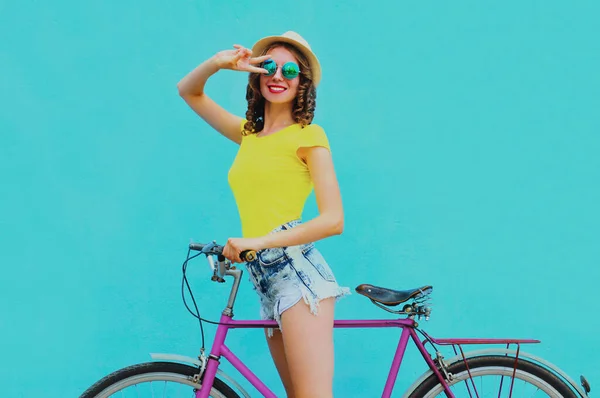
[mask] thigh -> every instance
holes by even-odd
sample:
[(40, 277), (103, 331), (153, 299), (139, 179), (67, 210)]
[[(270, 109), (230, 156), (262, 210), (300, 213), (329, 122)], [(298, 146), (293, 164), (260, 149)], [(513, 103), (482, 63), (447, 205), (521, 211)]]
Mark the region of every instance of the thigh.
[(333, 327), (334, 316), (335, 298), (327, 298), (319, 302), (317, 315), (311, 313), (310, 307), (302, 300), (283, 313), (281, 317), (285, 355), (296, 397), (326, 398), (332, 396), (332, 386), (334, 367)]

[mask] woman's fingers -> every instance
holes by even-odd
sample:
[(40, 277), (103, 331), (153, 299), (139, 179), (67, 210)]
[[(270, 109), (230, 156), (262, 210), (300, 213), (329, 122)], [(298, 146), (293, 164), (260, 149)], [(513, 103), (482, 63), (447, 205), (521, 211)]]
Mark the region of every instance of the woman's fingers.
[(232, 262), (235, 254), (231, 247), (232, 246), (226, 245), (224, 248), (222, 253), (224, 257), (225, 257)]
[(271, 55), (265, 55), (263, 56), (250, 58), (249, 63), (251, 64), (255, 64), (263, 62), (266, 60), (271, 58)]
[(229, 256), (224, 256), (227, 258), (233, 263), (238, 263), (242, 262), (239, 255), (234, 250), (230, 251)]
[(246, 48), (243, 46), (236, 44), (234, 44), (233, 47), (236, 48), (237, 51), (242, 52), (246, 55), (251, 55), (252, 53), (252, 51), (251, 50)]
[(252, 57), (252, 51), (238, 44), (234, 44), (233, 46), (236, 50), (233, 53), (229, 62), (230, 68), (241, 71), (244, 71), (254, 73), (258, 73), (263, 74), (268, 72), (264, 69), (259, 67), (253, 66), (259, 64), (272, 57), (270, 55), (266, 55), (258, 57)]
[(247, 71), (253, 73), (265, 74), (269, 72), (266, 69), (249, 65), (244, 69)]
[(240, 255), (241, 251), (236, 247), (228, 242), (225, 246), (222, 253), (224, 257), (225, 257), (233, 263), (241, 263), (242, 261), (240, 257)]
[(235, 54), (232, 59), (232, 65), (235, 67), (239, 67), (239, 61), (242, 59), (243, 55), (243, 54), (238, 52), (238, 53)]

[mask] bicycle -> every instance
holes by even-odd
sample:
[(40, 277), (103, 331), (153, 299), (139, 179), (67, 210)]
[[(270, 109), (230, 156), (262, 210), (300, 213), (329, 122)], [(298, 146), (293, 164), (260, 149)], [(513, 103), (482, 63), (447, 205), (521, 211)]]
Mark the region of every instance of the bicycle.
[[(401, 334), (382, 394), (382, 398), (387, 398), (391, 396), (409, 339), (413, 342), (429, 368), (408, 388), (403, 397), (432, 397), (444, 395), (448, 397), (483, 397), (483, 385), (493, 387), (495, 397), (509, 396), (525, 387), (528, 397), (541, 392), (544, 397), (587, 398), (591, 388), (584, 376), (580, 376), (581, 386), (577, 385), (567, 374), (551, 363), (521, 350), (521, 345), (540, 343), (537, 339), (435, 339), (419, 328), (421, 318), (428, 320), (431, 313), (429, 301), (433, 286), (423, 286), (416, 289), (400, 291), (363, 284), (354, 290), (370, 299), (372, 303), (389, 312), (406, 317), (391, 319), (334, 320), (334, 328), (402, 328)], [(191, 243), (183, 267), (182, 294), (186, 307), (199, 321), (202, 334), (202, 347), (198, 359), (172, 354), (151, 354), (153, 361), (134, 365), (116, 371), (102, 378), (82, 394), (81, 398), (105, 398), (133, 386), (138, 393), (152, 387), (152, 394), (144, 395), (155, 397), (152, 382), (164, 382), (163, 394), (167, 392), (168, 382), (198, 398), (229, 398), (250, 397), (249, 393), (237, 382), (219, 368), (219, 361), (224, 357), (264, 398), (276, 398), (274, 393), (224, 344), (229, 329), (244, 328), (278, 328), (276, 321), (248, 320), (233, 320), (233, 310), (243, 271), (226, 260), (222, 254), (223, 247), (213, 242), (208, 244)], [(204, 254), (212, 271), (211, 281), (225, 283), (225, 277), (233, 278), (229, 299), (219, 322), (212, 322), (200, 317), (197, 305), (186, 277), (186, 269), (190, 260)], [(203, 321), (218, 324), (215, 338), (209, 355), (205, 355)], [(463, 345), (501, 345), (506, 347), (464, 352)], [(196, 312), (192, 312), (185, 299), (183, 287), (188, 287)], [(452, 347), (455, 356), (447, 359), (440, 352), (439, 347)], [(242, 253), (244, 261), (253, 261), (259, 253), (249, 251)], [(425, 348), (428, 343), (434, 351), (433, 355)], [(404, 303), (400, 311), (392, 308)], [(422, 342), (417, 333), (424, 337)], [(173, 391), (169, 385), (169, 394)]]

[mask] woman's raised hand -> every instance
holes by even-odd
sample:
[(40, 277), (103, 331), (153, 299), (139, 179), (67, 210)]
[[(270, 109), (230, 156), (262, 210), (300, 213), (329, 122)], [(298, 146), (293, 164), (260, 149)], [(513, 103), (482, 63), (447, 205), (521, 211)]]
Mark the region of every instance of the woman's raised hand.
[(243, 71), (255, 73), (266, 73), (267, 71), (263, 68), (255, 66), (254, 65), (258, 64), (270, 58), (270, 55), (267, 55), (259, 57), (252, 57), (252, 51), (240, 45), (234, 45), (234, 49), (220, 51), (215, 56), (219, 68), (224, 69), (229, 69), (239, 71)]

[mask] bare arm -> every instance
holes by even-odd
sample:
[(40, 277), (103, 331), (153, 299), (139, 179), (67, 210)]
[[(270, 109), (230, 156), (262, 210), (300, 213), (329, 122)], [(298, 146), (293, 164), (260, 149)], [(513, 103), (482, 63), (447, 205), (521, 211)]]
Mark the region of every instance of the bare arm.
[(211, 126), (225, 137), (239, 144), (241, 142), (240, 125), (244, 119), (227, 111), (205, 94), (204, 88), (209, 77), (222, 69), (230, 69), (251, 72), (264, 73), (263, 69), (251, 65), (260, 62), (269, 57), (251, 58), (251, 51), (240, 46), (236, 46), (236, 50), (229, 50), (221, 51), (198, 66), (182, 79), (177, 85), (180, 95), (191, 108)]
[(330, 236), (342, 234), (344, 225), (344, 215), (340, 191), (330, 151), (322, 147), (299, 148), (298, 154), (307, 164), (312, 177), (319, 214), (318, 216), (291, 229), (271, 234), (260, 238), (264, 242), (259, 249), (299, 245), (320, 240)]

